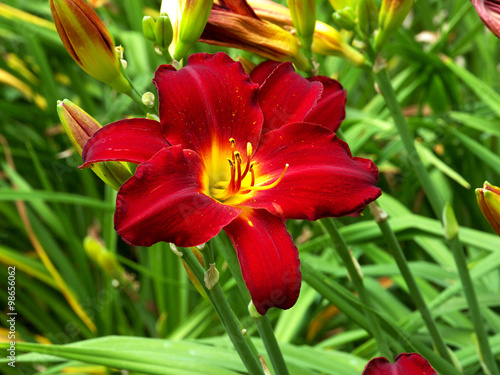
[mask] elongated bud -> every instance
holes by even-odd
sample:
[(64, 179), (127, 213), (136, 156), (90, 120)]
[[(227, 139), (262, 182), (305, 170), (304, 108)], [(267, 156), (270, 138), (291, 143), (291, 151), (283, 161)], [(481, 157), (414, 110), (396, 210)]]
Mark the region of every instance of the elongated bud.
[(91, 236), (86, 236), (83, 243), (85, 251), (89, 257), (93, 261), (103, 269), (110, 278), (120, 279), (125, 272), (123, 268), (119, 263), (115, 255), (108, 250), (100, 241), (95, 238)]
[(314, 0), (287, 0), (287, 4), (292, 18), (293, 23), (297, 32), (297, 35), (302, 44), (302, 46), (306, 51), (310, 51), (312, 43), (316, 22), (316, 8)]
[(66, 49), (78, 65), (91, 76), (109, 85), (119, 92), (126, 93), (131, 90), (130, 85), (121, 73), (120, 66), (120, 60), (116, 53), (114, 40), (101, 20), (90, 6), (82, 0), (49, 0), (50, 6), (53, 19), (58, 33)]
[(354, 9), (355, 7), (356, 0), (329, 0), (330, 3), (334, 10), (337, 11), (341, 9), (343, 9), (347, 7), (350, 7)]
[(312, 51), (324, 55), (335, 55), (343, 57), (350, 61), (353, 65), (358, 66), (362, 65), (365, 61), (365, 57), (345, 41), (341, 33), (334, 28), (322, 22), (317, 22), (313, 42)]
[(155, 29), (156, 23), (154, 19), (150, 16), (144, 16), (142, 21), (142, 25), (143, 33), (146, 38), (154, 43), (156, 43)]
[(173, 42), (169, 50), (171, 55), (177, 60), (181, 60), (186, 54), (190, 48), (200, 37), (205, 27), (213, 4), (213, 0), (163, 0), (161, 6), (161, 13), (168, 14), (173, 28)]
[(402, 24), (410, 11), (415, 1), (416, 0), (382, 0), (379, 16), (379, 29), (375, 41), (375, 48), (378, 52), (382, 47)]
[(496, 0), (471, 0), (475, 8), (483, 23), (500, 39), (500, 3)]
[(374, 32), (378, 26), (378, 9), (375, 0), (359, 0), (357, 6), (357, 11), (356, 9), (357, 17), (357, 22), (359, 29), (360, 33), (367, 38), (371, 37)]
[(162, 13), (156, 22), (155, 30), (156, 44), (162, 51), (168, 51), (168, 47), (169, 47), (173, 39), (173, 30), (171, 22), (169, 17), (166, 13)]
[(183, 58), (190, 48), (200, 37), (205, 27), (213, 4), (213, 0), (184, 0), (184, 7), (183, 7), (181, 19), (179, 27), (179, 37), (173, 57), (178, 61)]
[(490, 224), (494, 231), (500, 236), (500, 187), (494, 186), (487, 182), (485, 182), (482, 189), (476, 189), (476, 195), (479, 207), (481, 211), (486, 219)]
[[(102, 127), (96, 120), (83, 110), (69, 100), (66, 99), (57, 103), (57, 109), (59, 117), (68, 137), (80, 156), (85, 143), (92, 135)], [(133, 175), (125, 164), (118, 162), (106, 162), (104, 163), (94, 164), (91, 168), (97, 176), (107, 184), (117, 191), (125, 181)]]
[(449, 240), (453, 239), (454, 238), (458, 235), (459, 230), (459, 226), (456, 217), (452, 208), (450, 204), (446, 202), (446, 204), (443, 211), (443, 221), (445, 234), (445, 238)]
[(355, 21), (355, 17), (353, 9), (349, 7), (348, 7), (341, 9), (333, 13), (332, 18), (336, 25), (343, 29), (348, 30), (353, 30), (356, 25)]

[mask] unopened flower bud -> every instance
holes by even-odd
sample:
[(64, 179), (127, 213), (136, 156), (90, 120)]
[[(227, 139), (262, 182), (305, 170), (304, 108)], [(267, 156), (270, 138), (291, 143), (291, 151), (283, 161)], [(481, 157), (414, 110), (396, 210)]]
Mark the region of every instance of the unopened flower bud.
[[(80, 156), (84, 145), (91, 136), (102, 127), (96, 120), (83, 110), (69, 100), (66, 99), (57, 103), (57, 109), (59, 117), (69, 139), (75, 148)], [(117, 191), (125, 181), (132, 176), (130, 169), (124, 164), (120, 162), (106, 162), (93, 165), (91, 168), (97, 176), (107, 184)]]
[(410, 11), (415, 1), (416, 0), (382, 0), (381, 8), (379, 14), (379, 28), (375, 40), (375, 48), (378, 52), (382, 47), (402, 24)]
[(156, 23), (154, 19), (150, 16), (144, 16), (142, 21), (142, 25), (143, 33), (146, 38), (154, 43), (156, 43), (155, 30), (154, 32)]
[(494, 186), (487, 182), (485, 182), (482, 189), (476, 189), (476, 195), (479, 207), (484, 216), (490, 224), (494, 231), (500, 236), (500, 187)]
[(248, 308), (249, 314), (252, 318), (257, 319), (263, 316), (257, 311), (257, 310), (253, 302), (254, 301), (250, 301)]
[(453, 209), (449, 203), (446, 203), (443, 212), (443, 220), (445, 236), (446, 239), (450, 240), (454, 238), (458, 235), (459, 230), (459, 226), (454, 213)]
[(209, 269), (205, 271), (204, 280), (206, 288), (210, 290), (218, 283), (219, 279), (219, 272), (215, 266), (215, 264), (209, 264)]
[(168, 53), (168, 49), (173, 39), (173, 31), (172, 24), (169, 17), (166, 13), (162, 13), (156, 22), (154, 33), (155, 33), (156, 43), (157, 47), (164, 53)]
[(329, 0), (330, 3), (334, 10), (337, 11), (341, 9), (343, 9), (347, 7), (351, 7), (354, 8), (356, 1), (357, 0)]
[(378, 9), (375, 0), (359, 0), (357, 4), (357, 10), (356, 8), (357, 18), (357, 23), (360, 33), (366, 37), (366, 38), (370, 38), (378, 26)]
[(155, 96), (154, 94), (150, 92), (146, 92), (142, 97), (142, 103), (146, 106), (150, 108), (151, 108), (154, 106), (155, 102)]
[(297, 32), (297, 35), (302, 44), (302, 46), (306, 51), (310, 51), (314, 34), (316, 21), (316, 6), (314, 0), (287, 0), (287, 4), (292, 18), (293, 23)]
[(86, 236), (83, 243), (85, 251), (91, 260), (101, 267), (109, 277), (115, 279), (120, 279), (125, 272), (123, 268), (119, 263), (115, 255), (108, 250), (99, 240), (91, 236)]
[(131, 90), (130, 84), (123, 76), (120, 69), (120, 60), (116, 53), (114, 40), (101, 20), (90, 6), (84, 0), (49, 0), (50, 8), (57, 31), (66, 49), (78, 65), (91, 76), (109, 85), (119, 92), (126, 93)]
[(354, 20), (355, 16), (353, 11), (351, 7), (346, 7), (335, 12), (332, 16), (334, 23), (341, 28), (347, 30), (353, 30), (356, 24)]
[(213, 4), (213, 0), (163, 0), (161, 6), (161, 12), (168, 15), (173, 28), (173, 42), (169, 50), (171, 55), (178, 61), (183, 58), (191, 47), (200, 37), (205, 27)]

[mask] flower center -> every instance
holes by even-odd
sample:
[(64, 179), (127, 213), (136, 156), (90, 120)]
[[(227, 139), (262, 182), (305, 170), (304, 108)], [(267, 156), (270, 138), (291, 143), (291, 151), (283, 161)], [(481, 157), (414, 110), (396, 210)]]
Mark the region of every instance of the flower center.
[(289, 165), (287, 163), (284, 169), (280, 176), (273, 182), (267, 185), (261, 185), (255, 186), (256, 178), (254, 168), (254, 164), (251, 159), (253, 150), (253, 148), (250, 142), (247, 143), (247, 154), (246, 163), (244, 167), (240, 152), (235, 149), (236, 142), (232, 137), (229, 141), (231, 145), (231, 158), (227, 158), (230, 170), (230, 179), (216, 182), (213, 186), (210, 187), (211, 196), (216, 199), (222, 202), (237, 194), (246, 194), (258, 190), (267, 190), (275, 187), (281, 182)]

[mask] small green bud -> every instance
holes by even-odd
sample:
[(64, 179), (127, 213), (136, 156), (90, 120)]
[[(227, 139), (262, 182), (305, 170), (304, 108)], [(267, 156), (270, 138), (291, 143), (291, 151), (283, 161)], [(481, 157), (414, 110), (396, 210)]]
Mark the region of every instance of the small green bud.
[(154, 94), (150, 92), (147, 92), (143, 94), (142, 99), (142, 103), (146, 106), (150, 108), (151, 108), (154, 106), (155, 102), (155, 96)]
[(348, 30), (353, 30), (356, 24), (354, 20), (355, 18), (352, 8), (348, 7), (347, 7), (337, 11), (332, 14), (333, 21), (334, 21), (336, 25), (343, 29)]
[(375, 0), (359, 0), (357, 7), (357, 24), (359, 28), (360, 33), (367, 38), (371, 37), (373, 33), (378, 27), (378, 9)]
[(444, 233), (446, 239), (450, 240), (454, 238), (458, 235), (459, 230), (459, 226), (454, 213), (453, 209), (449, 203), (446, 203), (443, 212)]
[(161, 51), (163, 52), (167, 50), (171, 43), (173, 38), (173, 30), (171, 22), (169, 17), (166, 13), (162, 13), (156, 22), (155, 30), (154, 31), (156, 39), (156, 44)]
[(144, 16), (143, 20), (142, 21), (142, 25), (143, 33), (146, 38), (154, 43), (156, 43), (155, 30), (156, 21), (150, 16)]

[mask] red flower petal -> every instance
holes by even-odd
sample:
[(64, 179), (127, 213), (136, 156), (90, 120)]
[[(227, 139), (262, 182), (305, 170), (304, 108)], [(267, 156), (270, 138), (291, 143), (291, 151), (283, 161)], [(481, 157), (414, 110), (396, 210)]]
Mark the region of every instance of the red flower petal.
[(310, 82), (295, 72), (293, 66), (290, 62), (286, 62), (279, 65), (267, 78), (260, 89), (259, 96), (259, 101), (264, 117), (264, 126), (263, 133), (276, 129), (284, 125), (296, 122), (302, 122), (311, 109), (316, 103), (321, 96), (322, 90), (322, 85), (317, 82)]
[(316, 76), (307, 79), (312, 82), (317, 81), (323, 83), (323, 92), (315, 107), (311, 110), (303, 121), (322, 125), (336, 132), (345, 117), (345, 112), (346, 92), (338, 81), (329, 78), (324, 76)]
[(250, 142), (256, 146), (262, 129), (263, 115), (258, 105), (257, 96), (258, 85), (251, 82), (240, 63), (234, 61), (224, 53), (218, 53), (214, 55), (204, 54), (196, 54), (189, 57), (187, 66), (176, 72), (173, 67), (165, 65), (160, 66), (156, 72), (154, 82), (159, 92), (160, 116), (163, 132), (171, 144), (180, 144), (185, 149), (193, 149), (203, 157), (211, 148), (213, 144), (226, 145), (229, 149), (229, 138), (235, 138), (237, 149), (246, 149), (246, 143)]
[(282, 173), (286, 164), (290, 164), (282, 181), (273, 188), (248, 194), (249, 198), (240, 205), (256, 208), (265, 208), (275, 215), (288, 219), (302, 219), (315, 220), (323, 217), (342, 216), (361, 211), (369, 203), (375, 200), (382, 193), (375, 185), (378, 178), (378, 171), (374, 163), (367, 159), (352, 157), (346, 143), (338, 139), (332, 131), (320, 125), (304, 123), (295, 123), (283, 127), (263, 135), (259, 146), (253, 159), (256, 179), (256, 185), (267, 185), (278, 178)]
[(251, 80), (256, 83), (260, 85), (262, 85), (270, 74), (282, 63), (270, 60), (266, 60), (255, 67), (252, 71), (250, 75)]
[(115, 228), (120, 236), (129, 243), (138, 246), (148, 246), (161, 241), (170, 242), (183, 247), (194, 246), (207, 242), (240, 213), (241, 209), (221, 204), (204, 194), (204, 189), (202, 179), (204, 167), (199, 155), (190, 150), (183, 150), (179, 145), (161, 150), (150, 160), (138, 166), (135, 175), (125, 182), (118, 192), (115, 216)]
[(471, 0), (482, 21), (499, 39), (500, 37), (500, 3), (496, 0)]
[(258, 312), (263, 315), (272, 307), (287, 309), (294, 305), (299, 295), (301, 279), (298, 251), (291, 237), (287, 231), (284, 221), (264, 210), (245, 210), (224, 229), (235, 246), (244, 281), (250, 293), (254, 304)]
[(166, 147), (170, 147), (170, 145), (161, 133), (160, 123), (152, 120), (140, 118), (134, 118), (115, 122), (104, 127), (97, 131), (86, 143), (82, 151), (83, 167), (86, 167), (93, 163), (103, 161), (125, 161), (135, 163), (141, 163), (147, 161), (161, 149)]
[(415, 353), (400, 353), (396, 359), (396, 363), (392, 364), (384, 357), (378, 357), (373, 359), (368, 363), (363, 372), (362, 375), (437, 375), (437, 373), (431, 366), (427, 360), (419, 354)]

